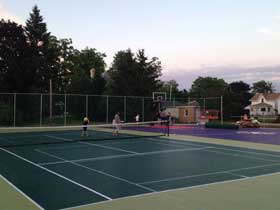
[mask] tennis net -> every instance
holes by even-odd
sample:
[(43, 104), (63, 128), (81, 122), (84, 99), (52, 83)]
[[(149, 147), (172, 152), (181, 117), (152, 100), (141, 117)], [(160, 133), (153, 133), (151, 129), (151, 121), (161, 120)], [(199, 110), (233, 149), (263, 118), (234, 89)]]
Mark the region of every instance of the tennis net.
[(169, 125), (164, 121), (152, 121), (148, 122), (130, 123), (125, 123), (114, 125), (110, 124), (96, 125), (87, 125), (87, 133), (82, 134), (83, 126), (67, 126), (45, 127), (26, 127), (0, 128), (0, 147), (6, 148), (9, 147), (13, 147), (33, 145), (66, 143), (81, 141), (98, 141), (105, 140), (124, 139), (141, 138), (154, 137), (161, 136), (169, 134)]

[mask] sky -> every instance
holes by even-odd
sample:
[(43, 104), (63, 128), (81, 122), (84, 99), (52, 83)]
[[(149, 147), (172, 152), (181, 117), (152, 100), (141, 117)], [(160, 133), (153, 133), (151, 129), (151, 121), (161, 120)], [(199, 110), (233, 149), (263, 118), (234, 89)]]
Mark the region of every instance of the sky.
[(272, 81), (278, 93), (280, 90), (280, 0), (274, 0), (157, 0), (39, 0), (0, 0), (0, 18), (11, 19), (23, 25), (33, 6), (37, 4), (51, 33), (59, 38), (72, 38), (74, 46), (80, 50), (88, 46), (106, 54), (106, 62), (109, 67), (114, 55), (118, 51), (130, 48), (134, 51), (143, 48), (149, 57), (158, 57), (162, 64), (163, 80), (175, 79), (179, 84), (180, 89), (189, 89), (193, 80), (200, 76), (209, 76), (223, 78), (226, 82), (241, 81), (252, 83), (261, 80)]

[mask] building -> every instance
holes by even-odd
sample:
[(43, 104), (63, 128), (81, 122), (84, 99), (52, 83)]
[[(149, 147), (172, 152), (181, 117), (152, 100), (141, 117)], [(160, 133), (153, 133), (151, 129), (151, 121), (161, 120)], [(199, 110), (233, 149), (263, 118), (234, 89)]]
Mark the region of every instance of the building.
[(256, 93), (249, 101), (252, 103), (244, 109), (250, 110), (249, 111), (251, 116), (273, 116), (271, 117), (278, 115), (280, 108), (280, 93)]
[(174, 117), (178, 123), (205, 123), (209, 121), (210, 120), (214, 120), (218, 119), (219, 110), (209, 109), (201, 109), (200, 105), (199, 103), (195, 101), (191, 101), (184, 105), (183, 105), (167, 108), (166, 111), (171, 113), (172, 117)]

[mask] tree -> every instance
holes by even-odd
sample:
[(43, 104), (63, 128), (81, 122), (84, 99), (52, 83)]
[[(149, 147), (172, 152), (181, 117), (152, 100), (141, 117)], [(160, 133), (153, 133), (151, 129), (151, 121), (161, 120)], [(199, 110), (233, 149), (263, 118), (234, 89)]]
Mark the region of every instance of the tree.
[(7, 92), (28, 92), (30, 89), (30, 87), (33, 83), (33, 76), (28, 67), (30, 62), (29, 58), (30, 52), (30, 48), (27, 42), (27, 38), (25, 35), (23, 27), (14, 22), (8, 21), (4, 21), (3, 18), (0, 22), (0, 84), (0, 91)]
[(193, 83), (191, 89), (190, 88), (190, 93), (192, 97), (218, 97), (224, 95), (225, 92), (228, 87), (228, 84), (222, 79), (215, 78), (211, 77), (198, 77)]
[[(102, 94), (105, 89), (106, 82), (104, 78), (104, 74), (106, 65), (104, 59), (106, 55), (97, 51), (96, 49), (90, 48), (86, 48), (80, 52), (76, 51), (72, 58), (72, 64), (71, 70), (72, 74), (70, 77), (70, 84), (67, 90), (72, 93), (95, 94)], [(94, 68), (95, 70), (94, 78), (90, 78), (90, 69)]]
[[(30, 64), (30, 68), (34, 73), (36, 84), (33, 91), (38, 92), (49, 92), (49, 82), (51, 78), (53, 81), (53, 88), (58, 87), (56, 78), (58, 73), (57, 64), (57, 39), (48, 32), (46, 23), (43, 21), (43, 17), (40, 15), (40, 11), (36, 4), (33, 8), (29, 18), (26, 22), (26, 26), (25, 28), (29, 43), (32, 48), (32, 55), (31, 57), (32, 61)], [(56, 91), (56, 89), (53, 90)]]
[(245, 110), (243, 109), (250, 104), (249, 100), (252, 96), (252, 93), (250, 93), (250, 85), (243, 82), (244, 81), (241, 81), (237, 82), (233, 82), (229, 84), (229, 90), (228, 88), (229, 93), (229, 97), (230, 99), (228, 102), (227, 106), (231, 116), (239, 116), (243, 114), (244, 114)]
[(271, 82), (267, 81), (267, 82), (263, 80), (262, 80), (260, 81), (259, 81), (255, 83), (253, 83), (252, 92), (255, 93), (272, 93), (274, 92), (274, 88)]
[(178, 88), (179, 84), (174, 80), (171, 80), (167, 81), (161, 82), (161, 87), (159, 91), (161, 92), (165, 92), (167, 93), (167, 97), (169, 100), (171, 95), (171, 98), (178, 98), (185, 97), (185, 98), (188, 96), (184, 95), (184, 92), (179, 90)]
[(133, 96), (151, 96), (153, 92), (157, 90), (160, 86), (160, 82), (159, 78), (161, 75), (161, 62), (154, 56), (150, 61), (145, 54), (144, 50), (139, 50), (135, 56), (130, 49), (124, 51), (120, 51), (114, 56), (114, 60), (112, 66), (109, 71), (109, 75), (110, 77), (108, 85), (109, 92), (115, 95)]

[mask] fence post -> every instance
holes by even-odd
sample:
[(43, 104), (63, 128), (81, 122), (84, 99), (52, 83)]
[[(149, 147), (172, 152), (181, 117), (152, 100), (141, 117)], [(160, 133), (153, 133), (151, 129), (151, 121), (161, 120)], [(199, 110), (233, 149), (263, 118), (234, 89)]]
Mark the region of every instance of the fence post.
[(142, 99), (142, 120), (144, 123), (145, 109), (145, 103), (144, 105), (145, 101), (144, 103), (144, 96)]
[(106, 122), (108, 125), (109, 119), (109, 114), (108, 116), (109, 112), (109, 98), (107, 94), (106, 99)]
[(53, 112), (52, 107), (53, 101), (52, 103), (53, 99), (52, 96), (53, 98), (52, 87), (52, 79), (50, 79), (49, 82), (49, 119), (51, 123), (52, 121), (52, 117), (53, 113), (51, 112)]
[(126, 96), (124, 96), (124, 120), (126, 123)]
[(205, 98), (203, 98), (203, 109), (205, 113), (205, 107), (206, 109), (205, 105), (206, 106)]
[(14, 93), (14, 114), (13, 125), (15, 128), (16, 124), (16, 93)]
[(68, 95), (64, 94), (64, 126), (66, 126), (67, 122), (67, 96)]
[(43, 96), (44, 95), (40, 94), (40, 128), (42, 125), (42, 115), (43, 109), (42, 111), (43, 107)]
[(223, 124), (223, 96), (221, 96), (221, 124)]

